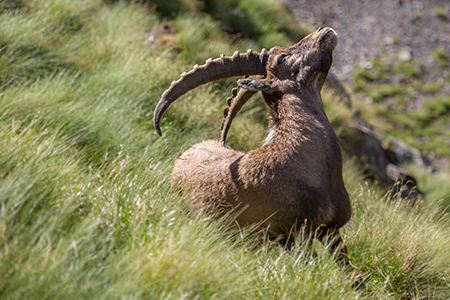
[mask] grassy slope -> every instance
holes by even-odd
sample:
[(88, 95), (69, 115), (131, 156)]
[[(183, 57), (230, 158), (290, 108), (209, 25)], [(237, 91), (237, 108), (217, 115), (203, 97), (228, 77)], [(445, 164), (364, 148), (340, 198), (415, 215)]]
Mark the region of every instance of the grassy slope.
[[(450, 188), (448, 184), (450, 169), (439, 164), (439, 158), (450, 156), (450, 127), (450, 96), (446, 95), (443, 90), (444, 82), (426, 82), (422, 76), (429, 71), (417, 61), (400, 62), (395, 58), (387, 56), (379, 59), (373, 59), (367, 69), (357, 66), (354, 74), (355, 86), (352, 90), (355, 94), (352, 98), (354, 106), (358, 109), (362, 117), (373, 127), (393, 137), (401, 138), (404, 142), (421, 150), (424, 154), (437, 160), (439, 171), (431, 177), (428, 170), (412, 166), (403, 166), (412, 172), (419, 180), (419, 189), (424, 192), (431, 201), (442, 200), (440, 204), (450, 212)], [(449, 68), (450, 64), (449, 54), (435, 49), (430, 56), (441, 65), (436, 71), (441, 77), (450, 82)], [(383, 143), (390, 144), (389, 137)], [(418, 93), (422, 95), (418, 99)]]
[[(99, 0), (24, 0), (8, 2), (0, 16), (0, 137), (2, 148), (0, 157), (0, 299), (86, 298), (91, 299), (130, 298), (163, 299), (349, 299), (360, 297), (387, 299), (404, 297), (445, 298), (449, 295), (450, 255), (447, 250), (450, 240), (447, 219), (440, 217), (435, 207), (423, 205), (415, 211), (408, 211), (399, 204), (388, 204), (361, 176), (350, 160), (345, 161), (345, 178), (354, 208), (353, 219), (343, 230), (354, 268), (346, 272), (337, 266), (320, 244), (313, 244), (318, 254), (314, 259), (302, 244), (289, 253), (274, 245), (260, 245), (247, 231), (235, 236), (226, 232), (221, 225), (187, 211), (180, 196), (170, 189), (170, 174), (174, 158), (190, 145), (207, 138), (217, 138), (221, 112), (233, 81), (226, 81), (196, 89), (170, 108), (163, 123), (163, 138), (157, 137), (151, 125), (152, 110), (160, 95), (170, 82), (193, 64), (209, 57), (257, 46), (243, 39), (230, 46), (230, 38), (218, 29), (216, 21), (199, 13), (196, 1), (179, 1), (192, 8), (190, 13), (176, 16), (174, 22), (178, 33), (175, 47), (181, 52), (144, 45), (144, 33), (161, 21), (160, 13), (143, 6), (118, 2), (108, 5)], [(230, 133), (230, 144), (241, 149), (249, 149), (258, 145), (264, 138), (263, 105), (255, 98), (236, 120)], [(332, 92), (326, 89), (323, 101), (338, 132), (349, 113)], [(251, 17), (255, 10), (255, 1), (241, 1)], [(289, 34), (273, 30), (273, 35), (289, 41)], [(260, 43), (264, 43), (266, 34), (260, 34)]]
[[(429, 71), (417, 61), (399, 62), (397, 58), (387, 56), (379, 59), (373, 59), (370, 64), (370, 68), (358, 67), (354, 75), (357, 93), (366, 100), (355, 103), (360, 109), (364, 117), (375, 127), (391, 135), (399, 137), (408, 143), (417, 147), (429, 154), (437, 156), (449, 156), (450, 131), (449, 126), (450, 97), (443, 92), (444, 80), (450, 81), (450, 75), (447, 74), (450, 63), (448, 53), (437, 57), (436, 50), (430, 55), (442, 65), (435, 70), (441, 77), (442, 82), (426, 82), (421, 76)], [(417, 93), (421, 94), (422, 99), (418, 101)], [(368, 101), (373, 105), (367, 105)]]

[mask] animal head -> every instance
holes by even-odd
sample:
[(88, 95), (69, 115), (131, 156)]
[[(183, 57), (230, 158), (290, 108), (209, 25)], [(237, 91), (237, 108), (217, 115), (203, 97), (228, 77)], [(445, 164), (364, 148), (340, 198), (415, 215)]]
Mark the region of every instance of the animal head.
[(337, 36), (333, 29), (329, 28), (319, 28), (318, 30), (310, 34), (295, 45), (288, 48), (276, 46), (269, 50), (266, 68), (266, 77), (262, 80), (251, 78), (242, 79), (238, 81), (238, 85), (250, 91), (260, 91), (268, 93), (277, 93), (275, 92), (288, 93), (293, 91), (291, 89), (307, 88), (310, 87), (320, 89), (324, 82), (332, 62), (332, 52), (337, 44)]
[[(234, 117), (245, 102), (256, 92), (260, 91), (268, 95), (280, 95), (288, 93), (295, 93), (300, 90), (311, 90), (320, 91), (332, 62), (332, 53), (337, 44), (337, 36), (334, 30), (330, 28), (320, 28), (307, 36), (298, 43), (288, 48), (275, 46), (268, 51), (264, 49), (259, 53), (249, 50), (244, 54), (236, 52), (230, 57), (222, 56), (213, 60), (209, 58), (203, 66), (196, 66), (189, 72), (183, 73), (179, 79), (173, 82), (169, 88), (165, 91), (155, 109), (154, 116), (154, 126), (160, 136), (160, 119), (171, 103), (185, 93), (203, 84), (225, 78), (239, 76), (247, 76), (247, 78), (238, 80), (238, 85), (243, 90), (234, 92), (238, 103), (229, 103), (231, 109), (225, 111), (225, 118), (229, 118), (229, 122), (224, 121), (226, 130)], [(224, 130), (224, 123), (221, 129)]]

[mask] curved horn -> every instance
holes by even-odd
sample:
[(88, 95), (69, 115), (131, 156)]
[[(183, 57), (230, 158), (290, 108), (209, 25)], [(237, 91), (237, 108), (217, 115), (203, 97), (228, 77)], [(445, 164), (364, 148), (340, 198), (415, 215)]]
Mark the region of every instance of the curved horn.
[(230, 127), (231, 123), (244, 104), (257, 92), (255, 91), (249, 91), (239, 86), (232, 90), (232, 97), (227, 98), (228, 107), (224, 109), (224, 116), (221, 127), (221, 135), (220, 140), (223, 146), (225, 142), (227, 135), (228, 131)]
[(268, 52), (264, 48), (260, 54), (249, 49), (245, 55), (236, 51), (231, 57), (222, 56), (214, 60), (208, 59), (205, 64), (201, 66), (195, 65), (193, 70), (182, 74), (179, 80), (173, 81), (171, 85), (162, 95), (155, 109), (153, 119), (155, 128), (159, 135), (162, 135), (159, 124), (162, 115), (170, 105), (174, 101), (182, 95), (191, 90), (203, 84), (225, 78), (237, 76), (252, 75), (263, 75), (267, 72), (265, 68), (268, 57)]

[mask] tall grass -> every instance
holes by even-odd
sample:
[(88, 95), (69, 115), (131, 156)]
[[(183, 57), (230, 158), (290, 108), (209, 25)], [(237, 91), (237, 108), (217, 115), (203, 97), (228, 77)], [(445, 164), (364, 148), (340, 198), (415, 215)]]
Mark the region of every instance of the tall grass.
[[(203, 139), (218, 138), (221, 112), (233, 84), (230, 80), (196, 89), (173, 104), (162, 122), (163, 137), (158, 138), (151, 125), (152, 111), (158, 98), (171, 81), (193, 64), (220, 53), (232, 54), (236, 47), (248, 48), (252, 41), (243, 40), (231, 45), (212, 16), (207, 18), (196, 10), (175, 16), (173, 22), (177, 30), (177, 45), (159, 49), (145, 44), (145, 33), (162, 21), (161, 16), (147, 5), (132, 2), (84, 0), (81, 6), (64, 0), (22, 0), (17, 10), (8, 8), (0, 13), (0, 82), (0, 298), (7, 299), (344, 299), (364, 298), (381, 299), (412, 298), (446, 299), (449, 295), (450, 257), (447, 250), (449, 239), (448, 222), (436, 207), (424, 205), (411, 212), (398, 202), (389, 204), (365, 179), (350, 158), (344, 161), (344, 175), (354, 209), (353, 218), (344, 228), (344, 235), (353, 267), (346, 269), (339, 266), (321, 243), (300, 242), (289, 253), (279, 246), (265, 243), (250, 231), (228, 232), (225, 220), (218, 222), (191, 212), (186, 207), (183, 196), (170, 188), (170, 174), (174, 159), (187, 147)], [(259, 97), (250, 101), (233, 123), (229, 143), (241, 149), (250, 149), (262, 143), (264, 136), (264, 107)], [(351, 113), (328, 88), (324, 93), (325, 106), (338, 133)], [(206, 46), (204, 38), (218, 42)]]

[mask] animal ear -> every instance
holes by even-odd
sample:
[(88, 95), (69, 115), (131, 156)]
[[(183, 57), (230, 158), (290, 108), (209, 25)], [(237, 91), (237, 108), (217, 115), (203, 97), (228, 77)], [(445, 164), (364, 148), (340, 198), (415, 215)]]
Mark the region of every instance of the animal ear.
[(238, 85), (243, 88), (250, 91), (255, 91), (255, 92), (259, 91), (266, 92), (274, 92), (274, 90), (271, 84), (267, 81), (249, 78), (244, 78), (246, 79), (241, 79), (237, 81)]

